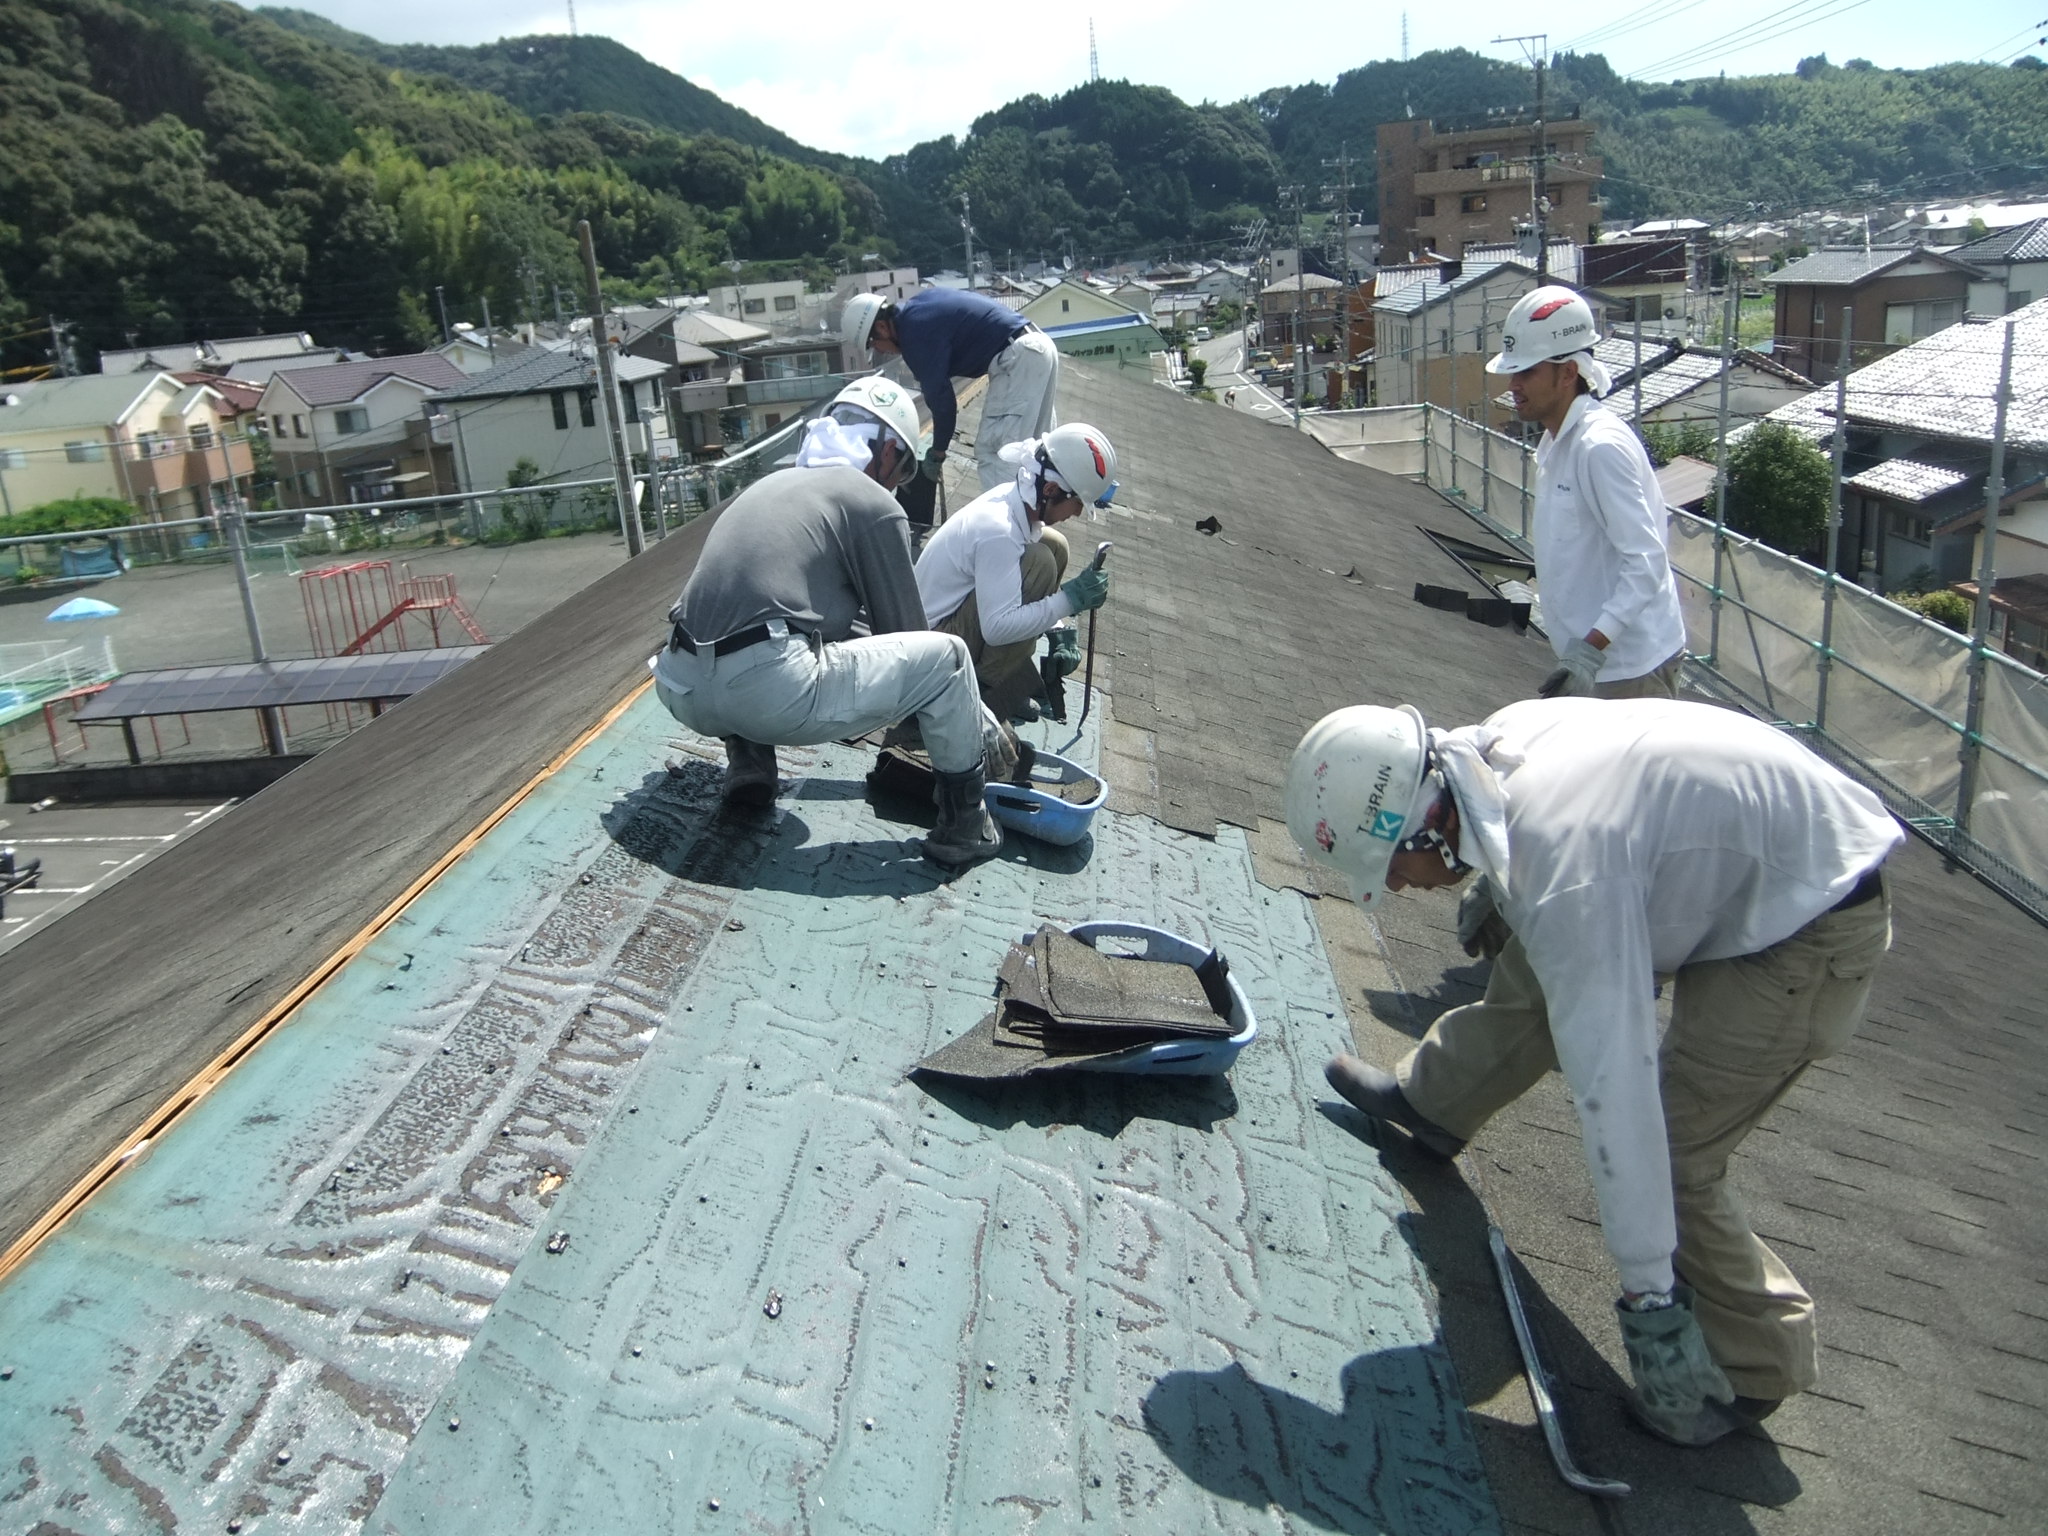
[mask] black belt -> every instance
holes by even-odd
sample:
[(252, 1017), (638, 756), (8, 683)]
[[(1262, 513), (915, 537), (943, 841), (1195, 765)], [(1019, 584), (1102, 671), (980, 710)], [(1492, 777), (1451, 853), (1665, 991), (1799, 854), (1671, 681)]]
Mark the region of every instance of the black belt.
[(1873, 900), (1882, 892), (1881, 865), (1872, 868), (1863, 875), (1852, 889), (1829, 910), (1835, 912), (1851, 909)]
[[(723, 657), (774, 638), (768, 624), (764, 623), (727, 636), (713, 643), (711, 647), (715, 657)], [(699, 646), (678, 623), (673, 625), (669, 645), (670, 650), (699, 650)], [(792, 628), (789, 633), (799, 633)]]

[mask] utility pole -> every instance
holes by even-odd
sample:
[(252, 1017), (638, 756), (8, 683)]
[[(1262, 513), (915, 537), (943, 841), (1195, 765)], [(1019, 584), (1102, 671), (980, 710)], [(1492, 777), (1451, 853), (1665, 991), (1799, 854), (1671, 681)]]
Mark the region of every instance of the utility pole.
[(1995, 403), (1993, 437), (1982, 529), (1968, 670), (1969, 684), (1954, 821), (1958, 832), (1969, 832), (1981, 756), (1992, 592), (1996, 582), (1997, 520), (2004, 496), (2007, 423), (2015, 329), (2010, 318), (2005, 319), (1999, 382)]
[(453, 337), (448, 319), (444, 290), (441, 285), (436, 285), (435, 290), (436, 297), (443, 335), (444, 345)]
[(1548, 280), (1548, 264), (1547, 129), (1545, 118), (1545, 71), (1547, 59), (1547, 33), (1494, 38), (1493, 43), (1519, 43), (1533, 66), (1535, 81), (1535, 108), (1531, 150), (1532, 184), (1532, 212), (1537, 241), (1536, 268), (1539, 286)]
[(487, 296), (480, 299), (487, 355), (493, 366), (495, 365), (495, 345), (490, 311)]
[(72, 371), (68, 364), (64, 333), (65, 329), (52, 314), (46, 317), (51, 339), (51, 354), (55, 377), (70, 377)]
[[(1348, 156), (1348, 145), (1340, 141), (1340, 156), (1334, 160), (1325, 159), (1322, 163), (1325, 167), (1334, 167), (1340, 172), (1336, 189), (1339, 202), (1339, 251), (1338, 262), (1340, 278), (1339, 303), (1340, 358), (1341, 387), (1340, 403), (1349, 396), (1352, 358), (1349, 335), (1349, 324), (1353, 276), (1350, 261), (1351, 227), (1349, 217), (1350, 160)], [(1325, 196), (1332, 189), (1325, 187)]]
[(1292, 200), (1294, 215), (1296, 286), (1296, 302), (1293, 320), (1293, 360), (1294, 364), (1293, 419), (1295, 428), (1299, 431), (1302, 415), (1302, 403), (1307, 381), (1307, 356), (1305, 348), (1305, 273), (1302, 243), (1302, 204), (1303, 190), (1298, 184), (1281, 188), (1282, 201)]
[(973, 232), (969, 194), (963, 191), (960, 195), (961, 212), (960, 221), (963, 231), (967, 287), (970, 292), (974, 289), (973, 247)]
[(641, 554), (643, 547), (637, 507), (634, 503), (630, 460), (627, 453), (616, 387), (615, 367), (607, 326), (591, 227), (587, 219), (578, 222), (578, 233), (586, 280), (586, 297), (593, 344), (596, 350), (600, 383), (599, 394), (610, 444), (616, 498), (629, 558)]

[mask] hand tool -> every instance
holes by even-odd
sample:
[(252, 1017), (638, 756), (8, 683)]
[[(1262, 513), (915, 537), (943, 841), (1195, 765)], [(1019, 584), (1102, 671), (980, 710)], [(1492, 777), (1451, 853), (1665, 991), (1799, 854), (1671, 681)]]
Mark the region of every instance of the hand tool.
[[(1096, 627), (1099, 608), (1089, 611), (1089, 630), (1084, 675), (1084, 703), (1077, 723), (1077, 729), (1085, 722), (1092, 704), (1092, 678), (1096, 647)], [(1113, 545), (1113, 541), (1104, 540), (1098, 547), (1088, 569), (1101, 570)]]

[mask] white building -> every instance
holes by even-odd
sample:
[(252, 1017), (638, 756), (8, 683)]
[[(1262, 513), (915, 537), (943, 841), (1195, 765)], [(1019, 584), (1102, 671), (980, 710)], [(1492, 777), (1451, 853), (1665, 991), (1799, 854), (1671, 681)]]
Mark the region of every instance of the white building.
[(430, 352), (273, 373), (256, 407), (270, 434), (281, 502), (296, 508), (434, 494), (453, 487), (447, 451), (430, 436), (425, 402), (433, 392), (459, 383), (465, 375), (451, 360)]
[[(611, 448), (598, 398), (597, 362), (577, 354), (535, 350), (433, 395), (430, 407), (445, 420), (462, 488), (473, 493), (506, 487), (519, 461), (528, 460), (538, 471), (537, 483), (595, 480), (611, 475)], [(668, 366), (658, 360), (625, 355), (616, 358), (622, 414), (629, 452), (658, 459), (674, 456), (662, 382)]]

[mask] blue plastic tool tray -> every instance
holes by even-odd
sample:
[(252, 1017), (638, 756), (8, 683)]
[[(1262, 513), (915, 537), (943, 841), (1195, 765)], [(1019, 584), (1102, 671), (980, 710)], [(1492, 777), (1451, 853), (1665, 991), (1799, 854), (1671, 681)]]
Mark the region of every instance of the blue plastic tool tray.
[[(1230, 1037), (1220, 1040), (1173, 1040), (1159, 1042), (1077, 1066), (1078, 1070), (1139, 1074), (1180, 1075), (1219, 1075), (1228, 1071), (1241, 1051), (1256, 1038), (1258, 1026), (1253, 1010), (1234, 975), (1226, 981), (1232, 999), (1228, 1020), (1237, 1027)], [(1163, 929), (1130, 922), (1107, 920), (1080, 924), (1068, 930), (1072, 937), (1104, 948), (1098, 941), (1106, 938), (1126, 941), (1112, 947), (1114, 951), (1147, 960), (1199, 966), (1210, 954), (1208, 947)]]
[[(1058, 845), (1071, 845), (1089, 834), (1094, 815), (1107, 799), (1107, 783), (1098, 778), (1099, 791), (1091, 801), (1073, 804), (1054, 794), (1027, 785), (989, 784), (983, 797), (990, 813), (1003, 827)], [(1039, 750), (1032, 772), (1033, 783), (1064, 784), (1095, 777), (1077, 764), (1057, 754)]]

